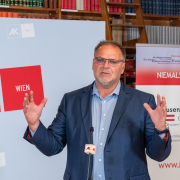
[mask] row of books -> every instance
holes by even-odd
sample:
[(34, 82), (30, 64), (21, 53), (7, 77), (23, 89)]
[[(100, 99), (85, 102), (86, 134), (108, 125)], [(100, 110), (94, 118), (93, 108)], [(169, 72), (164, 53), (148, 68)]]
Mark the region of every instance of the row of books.
[[(132, 7), (126, 7), (126, 13), (135, 13), (135, 9)], [(125, 0), (126, 3), (133, 3), (133, 0)]]
[(145, 14), (149, 14), (166, 15), (180, 15), (180, 0), (141, 0), (141, 4), (143, 13)]
[[(151, 44), (165, 44), (180, 45), (180, 27), (166, 26), (149, 26), (147, 25), (145, 26), (148, 39), (148, 43)], [(126, 33), (126, 41), (136, 39), (140, 37), (138, 28), (127, 28)]]
[(8, 12), (0, 12), (0, 17), (5, 17), (14, 18), (18, 18), (19, 14), (18, 16), (18, 13)]
[[(138, 39), (140, 37), (139, 30), (138, 28), (128, 27), (130, 28), (126, 28), (126, 33), (125, 40), (127, 41), (135, 39)], [(128, 24), (132, 24), (130, 23), (125, 23)]]
[(54, 17), (49, 17), (49, 16), (48, 14), (44, 14), (30, 13), (20, 13), (6, 12), (0, 12), (0, 17), (15, 18), (24, 18), (39, 19), (59, 19)]
[(13, 6), (18, 6), (33, 7), (44, 7), (44, 0), (0, 0), (0, 5)]
[[(61, 9), (80, 10), (91, 11), (101, 11), (99, 0), (62, 0), (61, 3)], [(108, 6), (108, 11), (111, 12), (123, 12), (123, 8), (118, 6), (119, 7), (115, 6)], [(123, 2), (123, 0), (105, 0), (108, 2)]]
[(100, 6), (99, 0), (62, 0), (61, 3), (61, 9), (79, 10), (92, 11), (101, 11)]
[(148, 43), (153, 44), (165, 44), (180, 45), (180, 27), (164, 26), (145, 26), (146, 28), (147, 35), (148, 39)]

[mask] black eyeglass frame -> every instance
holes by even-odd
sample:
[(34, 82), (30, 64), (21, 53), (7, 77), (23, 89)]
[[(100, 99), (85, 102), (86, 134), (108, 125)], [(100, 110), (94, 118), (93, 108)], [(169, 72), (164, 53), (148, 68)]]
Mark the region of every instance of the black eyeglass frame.
[[(97, 63), (100, 64), (105, 64), (105, 63), (108, 59), (108, 63), (111, 67), (112, 66), (117, 66), (119, 63), (120, 62), (126, 63), (122, 60), (110, 59), (103, 58), (101, 57), (94, 57), (95, 60), (96, 58)], [(98, 60), (102, 60), (103, 62), (102, 63), (98, 62)], [(113, 62), (116, 64), (110, 63), (109, 63), (109, 62)]]

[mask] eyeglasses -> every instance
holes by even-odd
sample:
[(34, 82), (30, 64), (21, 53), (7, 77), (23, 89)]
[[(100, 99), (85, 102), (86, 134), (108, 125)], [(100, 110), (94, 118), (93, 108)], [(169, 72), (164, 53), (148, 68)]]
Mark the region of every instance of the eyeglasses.
[(122, 60), (108, 59), (107, 59), (100, 57), (94, 57), (96, 60), (98, 64), (103, 65), (105, 64), (106, 60), (108, 60), (108, 64), (113, 67), (117, 66), (119, 63), (120, 62), (125, 62)]

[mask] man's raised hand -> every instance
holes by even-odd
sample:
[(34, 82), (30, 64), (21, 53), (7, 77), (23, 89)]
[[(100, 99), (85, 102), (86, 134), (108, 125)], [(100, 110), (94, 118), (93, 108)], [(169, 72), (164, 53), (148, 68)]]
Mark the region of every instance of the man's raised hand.
[(33, 96), (33, 91), (30, 91), (30, 93), (29, 97), (27, 93), (26, 93), (24, 98), (23, 105), (23, 111), (26, 119), (28, 123), (29, 128), (33, 131), (35, 131), (39, 125), (39, 119), (41, 115), (43, 108), (45, 105), (47, 101), (47, 98), (44, 98), (38, 106), (34, 103)]
[(155, 110), (154, 110), (146, 103), (144, 103), (144, 106), (150, 115), (153, 122), (155, 126), (155, 128), (159, 130), (160, 131), (162, 131), (166, 129), (166, 122), (167, 110), (166, 110), (167, 108), (166, 103), (165, 96), (162, 96), (162, 100), (159, 93), (158, 95), (157, 93), (157, 106)]

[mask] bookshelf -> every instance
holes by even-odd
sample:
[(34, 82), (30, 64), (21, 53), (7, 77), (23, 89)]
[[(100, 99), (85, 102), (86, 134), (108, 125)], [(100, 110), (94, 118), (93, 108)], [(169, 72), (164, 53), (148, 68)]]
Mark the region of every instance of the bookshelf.
[[(137, 43), (148, 43), (147, 33), (145, 27), (146, 25), (159, 26), (180, 26), (180, 16), (174, 15), (166, 15), (144, 14), (142, 13), (141, 2), (140, 0), (133, 0), (133, 3), (125, 3), (125, 0), (121, 3), (115, 2), (106, 2), (106, 0), (99, 0), (100, 4), (101, 11), (96, 11), (74, 10), (67, 10), (61, 9), (61, 0), (58, 0), (58, 8), (42, 8), (36, 7), (4, 6), (0, 6), (0, 11), (15, 12), (26, 14), (36, 14), (36, 16), (43, 14), (47, 17), (59, 19), (84, 20), (106, 21), (106, 40), (112, 40), (112, 28), (117, 27), (121, 28), (122, 32), (122, 44), (126, 51), (127, 55), (132, 54), (136, 54), (136, 50), (135, 45)], [(137, 28), (140, 34), (139, 38), (131, 40), (126, 40), (126, 35), (129, 28)], [(135, 83), (135, 77), (127, 77), (127, 72), (136, 72), (136, 69), (126, 69), (122, 78), (125, 84), (134, 81)], [(115, 6), (123, 8), (123, 12), (108, 12), (108, 6)], [(128, 7), (132, 7), (135, 9), (135, 13), (133, 14), (126, 13), (125, 8)], [(112, 23), (112, 18), (118, 18), (124, 22), (120, 24), (116, 23)], [(130, 23), (132, 24), (125, 24)]]
[(57, 8), (50, 8), (34, 7), (30, 7), (18, 6), (14, 6), (0, 5), (0, 12), (9, 12), (18, 13), (23, 16), (23, 15), (26, 16), (30, 15), (31, 17), (36, 16), (38, 17), (43, 15), (45, 17), (60, 19), (61, 19), (61, 0), (58, 0), (57, 4)]

